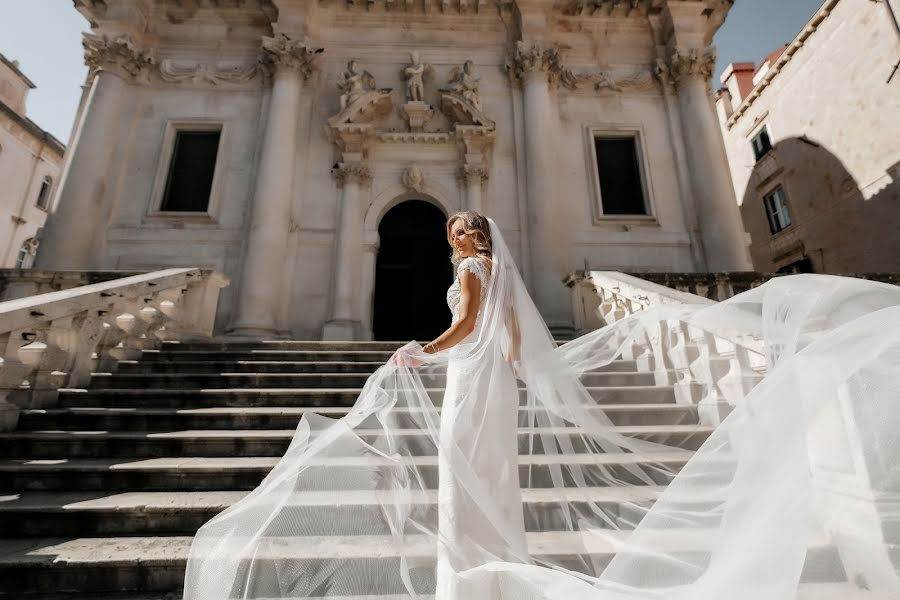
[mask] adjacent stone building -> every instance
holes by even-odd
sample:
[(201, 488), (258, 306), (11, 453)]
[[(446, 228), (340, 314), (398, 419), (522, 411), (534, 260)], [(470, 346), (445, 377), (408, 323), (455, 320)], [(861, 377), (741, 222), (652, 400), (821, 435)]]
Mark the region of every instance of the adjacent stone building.
[(62, 143), (25, 116), (27, 93), (36, 87), (20, 69), (17, 61), (10, 61), (0, 53), (0, 268), (26, 268), (32, 266), (38, 246), (37, 233), (44, 224), (52, 204), (65, 149)]
[(572, 326), (572, 299), (562, 281), (569, 272), (586, 267), (635, 271), (746, 270), (749, 260), (708, 84), (715, 59), (709, 43), (731, 7), (731, 0), (504, 0), (489, 3), (482, 0), (236, 0), (228, 1), (75, 0), (93, 29), (84, 39), (90, 80), (61, 183), (60, 200), (37, 259), (41, 267), (67, 269), (154, 269), (170, 265), (215, 268), (232, 278), (220, 304), (217, 327), (222, 332), (335, 339), (425, 339), (449, 324), (444, 295), (452, 277), (442, 226), (447, 215), (469, 207), (496, 218), (550, 327)]
[(719, 92), (717, 105), (736, 194), (750, 239), (753, 264), (757, 271), (840, 273), (900, 272), (900, 70), (900, 31), (890, 3), (873, 3), (866, 0), (828, 0), (792, 43), (767, 58), (759, 67), (749, 63), (732, 64), (720, 78), (727, 87)]

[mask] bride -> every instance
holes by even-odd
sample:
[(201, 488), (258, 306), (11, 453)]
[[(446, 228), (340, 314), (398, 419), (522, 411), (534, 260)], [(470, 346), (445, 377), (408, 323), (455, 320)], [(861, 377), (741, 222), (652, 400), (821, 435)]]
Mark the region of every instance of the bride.
[[(497, 224), (469, 211), (451, 216), (446, 229), (458, 273), (446, 296), (454, 322), (441, 336), (423, 345), (410, 341), (370, 376), (352, 408), (337, 421), (308, 412), (299, 423), (287, 452), (255, 490), (204, 525), (194, 539), (185, 576), (185, 600), (240, 598), (379, 598), (612, 600), (655, 599), (782, 599), (826, 597), (872, 599), (900, 597), (900, 553), (897, 549), (900, 432), (900, 288), (853, 279), (821, 276), (782, 277), (713, 307), (677, 305), (644, 311), (557, 348), (528, 294)], [(672, 354), (686, 331), (732, 339), (750, 333), (766, 356), (766, 376), (733, 410), (696, 453), (620, 434), (602, 408), (607, 391), (582, 384), (624, 357), (641, 357), (653, 374), (711, 394), (722, 359), (697, 349), (689, 366), (676, 363)]]

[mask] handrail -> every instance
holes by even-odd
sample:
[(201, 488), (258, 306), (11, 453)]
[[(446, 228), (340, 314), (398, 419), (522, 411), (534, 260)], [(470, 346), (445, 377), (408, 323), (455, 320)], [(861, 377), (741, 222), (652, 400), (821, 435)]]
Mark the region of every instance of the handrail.
[(143, 350), (158, 348), (164, 340), (175, 340), (212, 335), (220, 289), (228, 285), (228, 277), (212, 271), (193, 268), (174, 268), (7, 301), (0, 303), (0, 431), (15, 429), (21, 408), (42, 408), (55, 406), (60, 387), (85, 388), (94, 370), (113, 371), (119, 361), (139, 358)]

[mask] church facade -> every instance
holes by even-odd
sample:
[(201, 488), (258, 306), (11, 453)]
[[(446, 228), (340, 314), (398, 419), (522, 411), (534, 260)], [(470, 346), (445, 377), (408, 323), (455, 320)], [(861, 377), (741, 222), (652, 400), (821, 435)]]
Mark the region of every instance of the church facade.
[(747, 248), (708, 84), (715, 60), (710, 41), (732, 5), (730, 0), (529, 0), (489, 2), (482, 0), (75, 0), (75, 6), (92, 24), (83, 44), (90, 73), (55, 205), (42, 237), (36, 266), (54, 269), (153, 269), (172, 266), (210, 267), (231, 277), (220, 302), (217, 331), (252, 335), (286, 335), (310, 339), (425, 339), (450, 323), (443, 297), (452, 275), (442, 225), (448, 214), (470, 208), (496, 219), (549, 326), (564, 329), (572, 323), (571, 294), (561, 281), (568, 273), (583, 268), (637, 271), (715, 271), (749, 269)]

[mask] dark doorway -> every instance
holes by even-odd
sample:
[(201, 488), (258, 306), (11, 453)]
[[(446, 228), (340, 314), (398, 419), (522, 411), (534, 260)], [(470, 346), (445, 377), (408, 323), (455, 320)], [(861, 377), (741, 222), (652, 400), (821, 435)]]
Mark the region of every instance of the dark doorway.
[(452, 282), (453, 270), (449, 259), (450, 248), (446, 240), (445, 227), (446, 215), (432, 204), (419, 200), (408, 200), (394, 207), (384, 216), (379, 226), (380, 239), (376, 267), (373, 325), (374, 340), (404, 341), (416, 339), (424, 344), (441, 334), (450, 325), (451, 315), (446, 303), (446, 291)]

